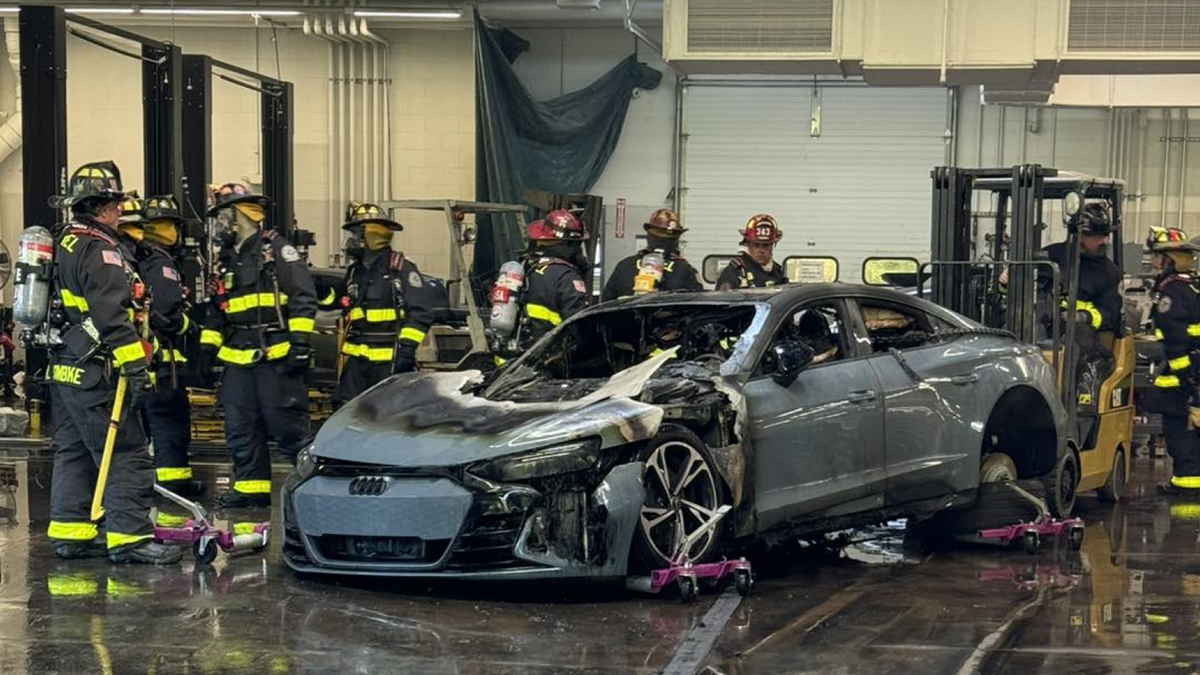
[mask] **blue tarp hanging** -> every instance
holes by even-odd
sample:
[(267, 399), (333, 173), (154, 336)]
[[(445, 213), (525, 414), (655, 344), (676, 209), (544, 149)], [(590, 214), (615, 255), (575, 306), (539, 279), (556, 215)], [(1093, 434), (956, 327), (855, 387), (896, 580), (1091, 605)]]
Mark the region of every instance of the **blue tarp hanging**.
[[(580, 194), (587, 192), (600, 176), (618, 142), (634, 88), (655, 89), (663, 74), (630, 56), (586, 88), (545, 101), (535, 101), (514, 72), (511, 62), (528, 45), (510, 33), (488, 28), (476, 12), (475, 19), (476, 53), (476, 201), (522, 203), (525, 190)], [(522, 238), (513, 219), (499, 217), (492, 219), (479, 218), (473, 273), (479, 289), (492, 281), (501, 263), (519, 256)]]

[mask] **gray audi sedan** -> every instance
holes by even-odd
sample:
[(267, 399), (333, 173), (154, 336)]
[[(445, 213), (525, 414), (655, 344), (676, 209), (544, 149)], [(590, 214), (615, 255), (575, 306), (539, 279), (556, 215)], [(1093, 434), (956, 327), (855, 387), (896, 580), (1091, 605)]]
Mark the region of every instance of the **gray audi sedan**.
[[(1062, 441), (1066, 415), (1056, 394), (1053, 371), (1039, 350), (925, 301), (886, 289), (838, 283), (731, 292), (661, 293), (596, 305), (564, 322), (519, 358), (487, 376), (479, 371), (397, 374), (364, 393), (330, 417), (283, 487), (284, 553), (288, 566), (302, 573), (496, 579), (615, 578), (664, 566), (680, 552), (700, 561), (751, 543), (780, 541), (902, 517), (924, 518), (974, 505), (982, 482), (1046, 478), (1068, 450)], [(1073, 495), (1067, 485), (1059, 509), (1069, 510)], [(726, 504), (732, 510), (714, 527), (714, 514)]]

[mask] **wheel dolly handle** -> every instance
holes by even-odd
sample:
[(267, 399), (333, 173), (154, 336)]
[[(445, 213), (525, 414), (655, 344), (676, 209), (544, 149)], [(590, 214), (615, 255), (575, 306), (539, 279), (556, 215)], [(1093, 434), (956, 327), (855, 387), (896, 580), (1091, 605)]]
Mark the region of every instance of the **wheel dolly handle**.
[(160, 495), (188, 511), (197, 525), (209, 526), (207, 511), (199, 504), (189, 500), (156, 483), (153, 489)]
[(726, 504), (715, 510), (712, 516), (689, 535), (682, 537), (682, 527), (677, 536), (677, 543), (673, 558), (677, 563), (684, 564), (688, 562), (688, 553), (696, 543), (706, 534), (714, 530), (719, 523), (732, 507)]

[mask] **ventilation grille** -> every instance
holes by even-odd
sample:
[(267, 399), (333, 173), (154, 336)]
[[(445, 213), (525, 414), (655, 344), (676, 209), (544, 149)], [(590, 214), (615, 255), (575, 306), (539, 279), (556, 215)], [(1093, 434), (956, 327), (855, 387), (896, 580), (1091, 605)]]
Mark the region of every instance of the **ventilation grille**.
[(688, 29), (688, 52), (693, 53), (720, 52), (805, 52), (828, 53), (832, 50), (833, 0), (687, 0)]
[(1200, 3), (1195, 0), (1072, 0), (1070, 4), (1068, 49), (1074, 51), (1104, 51), (1159, 52), (1200, 51)]

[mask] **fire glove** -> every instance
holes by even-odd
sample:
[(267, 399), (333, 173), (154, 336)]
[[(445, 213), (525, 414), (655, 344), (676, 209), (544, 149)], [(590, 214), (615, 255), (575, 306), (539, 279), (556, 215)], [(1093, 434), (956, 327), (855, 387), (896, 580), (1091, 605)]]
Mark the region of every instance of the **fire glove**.
[(196, 369), (195, 374), (199, 383), (202, 387), (210, 389), (214, 387), (217, 379), (216, 374), (216, 350), (212, 349), (200, 349), (196, 361)]
[(1188, 426), (1189, 430), (1200, 428), (1200, 407), (1189, 406), (1188, 411)]
[(140, 408), (145, 398), (155, 390), (147, 365), (143, 362), (139, 361), (122, 366), (121, 373), (127, 380), (127, 388), (129, 392), (131, 410)]
[(312, 363), (313, 354), (311, 346), (306, 343), (293, 341), (289, 348), (286, 360), (286, 366), (288, 371), (293, 374), (302, 374), (308, 370)]
[(394, 357), (392, 365), (392, 374), (412, 372), (416, 370), (416, 360), (415, 355), (416, 349), (416, 345), (410, 342), (402, 341), (397, 346), (394, 353)]

